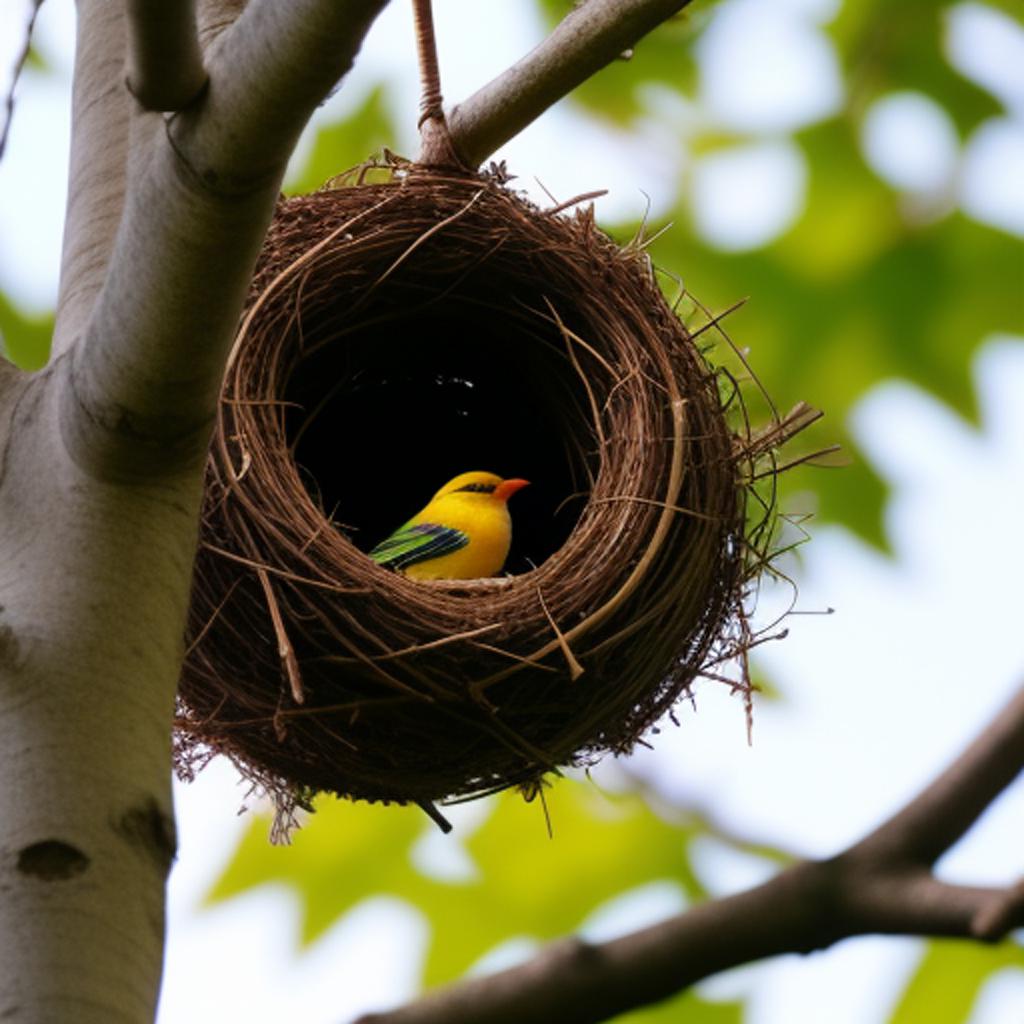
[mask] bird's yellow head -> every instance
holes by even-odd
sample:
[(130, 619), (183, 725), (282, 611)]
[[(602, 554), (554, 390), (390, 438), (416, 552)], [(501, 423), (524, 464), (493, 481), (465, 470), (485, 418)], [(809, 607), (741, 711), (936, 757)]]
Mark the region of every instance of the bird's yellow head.
[(475, 471), (461, 474), (452, 479), (435, 494), (433, 500), (457, 493), (464, 494), (479, 494), (483, 498), (505, 502), (516, 492), (527, 485), (529, 481), (520, 478), (504, 479), (492, 473)]

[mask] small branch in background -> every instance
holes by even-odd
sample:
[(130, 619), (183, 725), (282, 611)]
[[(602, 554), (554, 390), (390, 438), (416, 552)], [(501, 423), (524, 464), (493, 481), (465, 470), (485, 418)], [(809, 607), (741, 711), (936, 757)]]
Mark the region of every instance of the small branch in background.
[(1001, 889), (952, 885), (938, 880), (932, 873), (933, 862), (965, 833), (991, 801), (1024, 769), (1024, 688), (946, 771), (876, 831), (829, 861), (802, 861), (754, 889), (695, 907), (664, 922), (605, 943), (591, 944), (573, 938), (553, 943), (531, 961), (506, 971), (457, 983), (393, 1011), (362, 1016), (356, 1024), (513, 1024), (528, 1020), (557, 1020), (563, 1024), (593, 1024), (665, 999), (718, 971), (773, 955), (821, 950), (844, 938), (873, 933), (939, 936), (996, 941), (1024, 923), (1024, 883)]
[(1023, 688), (955, 761), (906, 806), (840, 857), (872, 883), (850, 892), (850, 918), (864, 918), (868, 926), (858, 930), (946, 935), (995, 941), (1024, 921), (1019, 884), (1005, 889), (975, 889), (948, 885), (935, 878), (930, 869), (970, 828), (991, 803), (1024, 769), (1024, 692)]
[(127, 87), (144, 110), (168, 112), (180, 110), (192, 103), (206, 87), (207, 81), (199, 44), (194, 0), (128, 0), (127, 8), (128, 42), (127, 65)]
[(859, 843), (855, 849), (879, 855), (876, 848), (897, 845), (916, 862), (930, 866), (964, 834), (990, 804), (1020, 773), (1024, 756), (1024, 691), (1023, 688), (952, 765), (942, 773), (902, 810)]
[(468, 165), (477, 166), (586, 79), (630, 50), (643, 36), (687, 6), (690, 0), (589, 0), (572, 10), (547, 38), (521, 60), (450, 111), (449, 125), (455, 149)]
[(30, 12), (25, 28), (23, 45), (15, 61), (11, 74), (11, 79), (8, 91), (5, 98), (5, 112), (3, 128), (0, 132), (0, 159), (2, 159), (5, 151), (13, 117), (15, 100), (15, 92), (22, 71), (28, 59), (31, 49), (31, 39), (38, 14), (42, 4), (42, 0), (30, 0)]

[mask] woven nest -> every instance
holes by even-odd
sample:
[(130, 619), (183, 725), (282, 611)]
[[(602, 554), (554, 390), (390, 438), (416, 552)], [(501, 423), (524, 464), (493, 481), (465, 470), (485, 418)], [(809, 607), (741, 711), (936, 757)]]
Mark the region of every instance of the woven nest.
[[(494, 179), (405, 170), (382, 183), (349, 185), (281, 202), (261, 257), (227, 374), (211, 453), (179, 714), (179, 766), (185, 770), (208, 751), (225, 753), (286, 812), (320, 790), (371, 800), (428, 802), (535, 783), (548, 771), (629, 750), (702, 671), (743, 650), (748, 640), (741, 602), (753, 560), (745, 512), (756, 446), (730, 428), (723, 406), (724, 385), (661, 295), (641, 246), (620, 248), (596, 228), (590, 210), (541, 212)], [(364, 553), (423, 504), (446, 479), (471, 468), (534, 481), (513, 502), (514, 544), (504, 577), (469, 581), (416, 582), (375, 564)]]

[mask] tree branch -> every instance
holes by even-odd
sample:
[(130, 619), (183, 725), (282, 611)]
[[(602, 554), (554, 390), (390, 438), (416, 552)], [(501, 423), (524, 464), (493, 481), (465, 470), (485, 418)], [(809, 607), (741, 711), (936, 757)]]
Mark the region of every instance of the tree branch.
[(690, 0), (587, 0), (572, 11), (547, 38), (521, 60), (450, 111), (448, 122), (455, 149), (468, 165), (476, 166), (585, 80), (628, 50), (643, 36), (686, 6)]
[(199, 40), (204, 53), (212, 42), (233, 24), (247, 4), (247, 0), (198, 0), (197, 17)]
[(514, 1024), (522, 1020), (557, 1019), (565, 1024), (592, 1024), (666, 998), (717, 971), (772, 955), (820, 950), (843, 938), (870, 933), (930, 935), (995, 941), (1024, 923), (1024, 883), (1001, 889), (951, 885), (937, 880), (930, 871), (935, 860), (962, 836), (994, 798), (1024, 769), (1024, 693), (1023, 689), (947, 770), (891, 819), (835, 859), (800, 862), (755, 889), (700, 906), (657, 925), (600, 945), (568, 940), (551, 945), (535, 959), (504, 972), (458, 983), (391, 1012), (363, 1016), (357, 1024)]
[(431, 0), (413, 0), (413, 8), (418, 60), (421, 78), (421, 94), (419, 127), (422, 144), (416, 162), (429, 167), (462, 167), (461, 162), (453, 149), (444, 113)]
[(105, 0), (79, 0), (72, 102), (72, 125), (68, 191), (55, 328), (51, 350), (55, 356), (67, 349), (83, 332), (104, 279), (122, 209), (125, 187), (131, 106), (124, 85), (125, 36), (123, 5)]
[(138, 133), (145, 143), (139, 148), (109, 269), (83, 341), (63, 367), (62, 428), (66, 446), (79, 466), (106, 479), (144, 479), (200, 465), (205, 452), (224, 365), (249, 280), (291, 150), (311, 112), (350, 67), (366, 31), (387, 0), (254, 0), (211, 44), (205, 56), (211, 86), (198, 101), (165, 121), (149, 113)]
[(1024, 690), (1021, 690), (960, 757), (941, 774), (915, 799), (896, 815), (863, 840), (850, 852), (875, 857), (884, 855), (887, 846), (900, 851), (916, 863), (931, 865), (965, 833), (995, 798), (1014, 780), (1021, 770), (1023, 756), (1021, 731), (1024, 718)]
[(196, 114), (175, 119), (172, 132), (177, 149), (210, 189), (243, 193), (272, 179), (275, 188), (302, 128), (311, 114), (350, 69), (367, 31), (388, 0), (293, 0), (285, 5), (273, 0), (251, 0), (232, 25), (213, 42), (206, 58), (211, 81), (210, 95)]
[(130, 92), (143, 109), (151, 111), (179, 111), (195, 100), (206, 86), (207, 79), (200, 52), (194, 0), (128, 0), (128, 66), (127, 83)]

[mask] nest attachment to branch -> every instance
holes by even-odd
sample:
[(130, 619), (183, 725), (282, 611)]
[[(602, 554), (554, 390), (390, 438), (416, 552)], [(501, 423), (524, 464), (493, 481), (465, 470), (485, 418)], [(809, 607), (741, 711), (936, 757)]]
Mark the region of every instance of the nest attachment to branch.
[[(369, 800), (430, 802), (536, 783), (546, 772), (628, 750), (708, 666), (742, 652), (748, 640), (742, 604), (753, 561), (745, 508), (758, 446), (727, 423), (722, 383), (662, 296), (641, 246), (619, 247), (595, 227), (591, 210), (541, 212), (495, 179), (410, 169), (375, 184), (349, 184), (281, 202), (261, 257), (227, 373), (211, 452), (178, 721), (178, 762), (183, 771), (209, 751), (225, 753), (286, 813), (320, 790)], [(414, 512), (449, 478), (470, 469), (533, 480), (512, 502), (513, 546), (505, 577), (423, 583), (380, 567), (363, 554)]]

